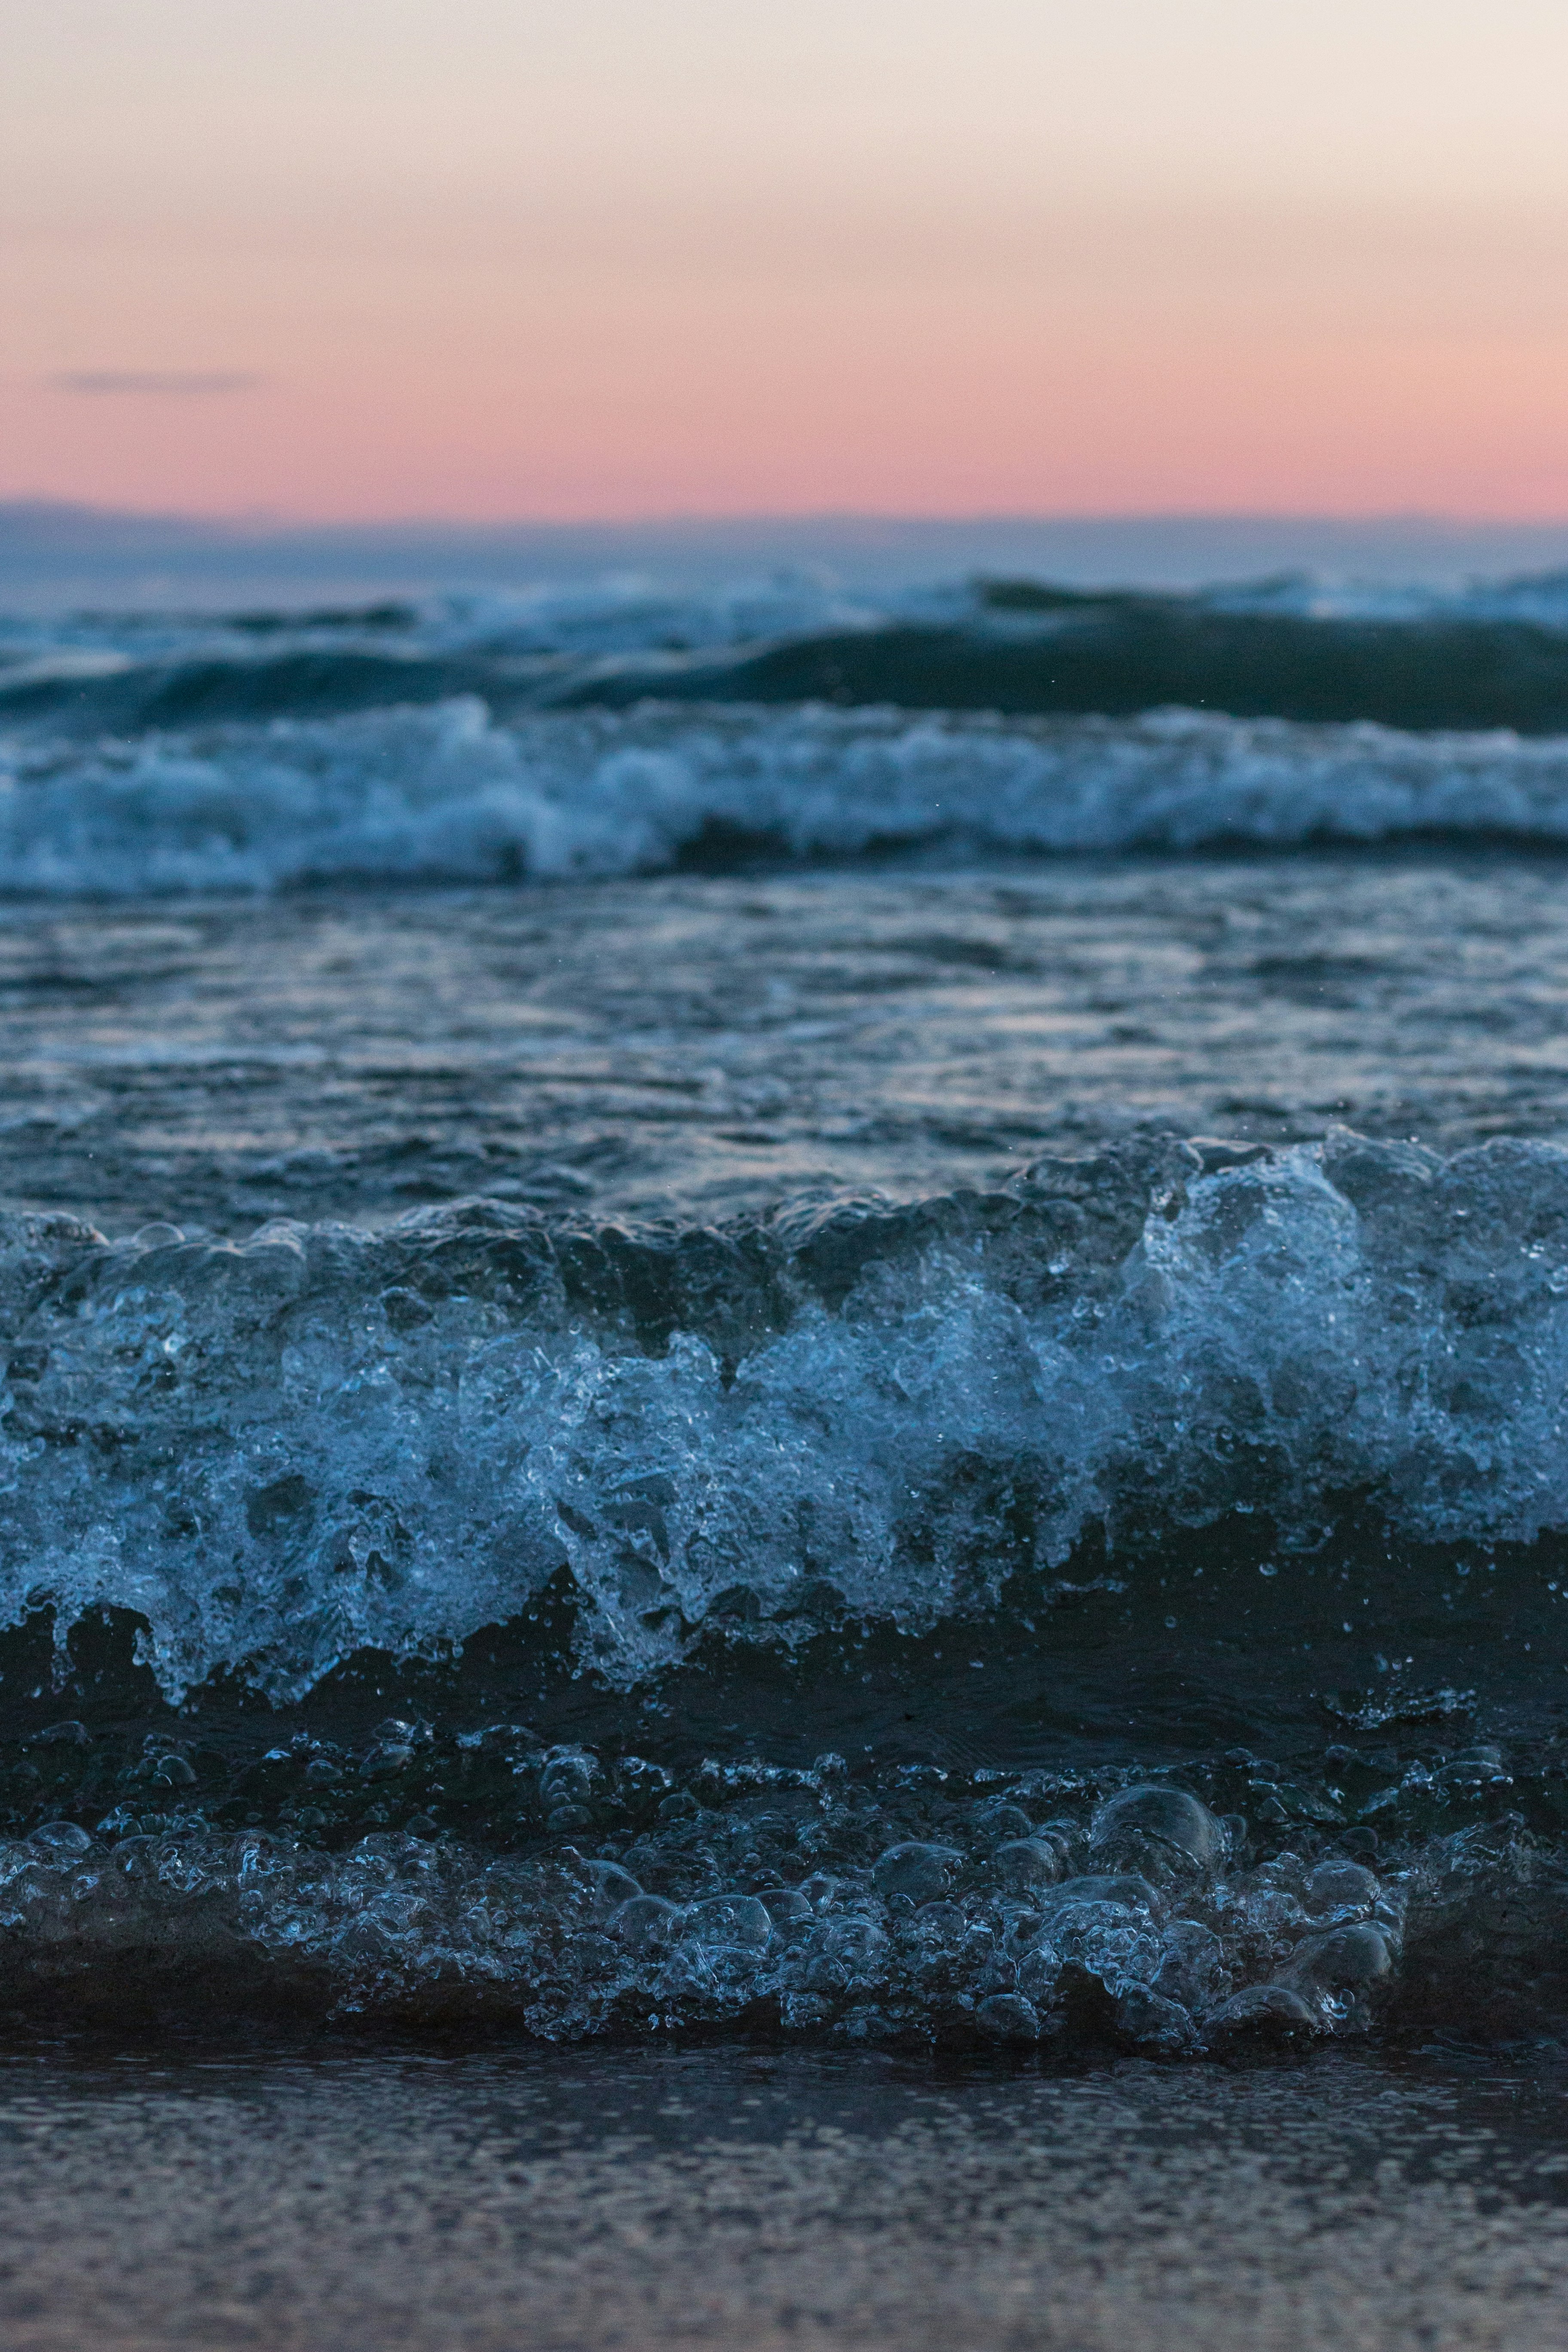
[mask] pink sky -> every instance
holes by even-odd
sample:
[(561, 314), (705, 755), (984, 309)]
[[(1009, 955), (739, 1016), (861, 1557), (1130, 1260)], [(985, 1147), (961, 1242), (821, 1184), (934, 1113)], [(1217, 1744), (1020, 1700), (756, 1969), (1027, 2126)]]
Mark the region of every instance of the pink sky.
[(295, 518), (558, 518), (843, 509), (885, 512), (1241, 510), (1568, 517), (1568, 10), (1510, 0), (1, 0), (0, 495)]

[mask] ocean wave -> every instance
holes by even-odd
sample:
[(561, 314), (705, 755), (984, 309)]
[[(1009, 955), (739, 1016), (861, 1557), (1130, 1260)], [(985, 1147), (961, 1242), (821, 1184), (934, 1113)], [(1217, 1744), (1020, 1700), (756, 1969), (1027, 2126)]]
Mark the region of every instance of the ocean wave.
[(885, 627), (804, 637), (657, 672), (631, 661), (563, 690), (562, 698), (622, 704), (652, 691), (699, 700), (892, 705), (907, 709), (1130, 716), (1167, 704), (1315, 724), (1365, 721), (1409, 730), (1506, 729), (1540, 736), (1568, 730), (1568, 634), (1535, 622), (1445, 616), (1416, 622), (1305, 617), (1272, 610), (1227, 609), (1206, 600), (1121, 593), (1102, 596), (995, 583), (980, 618), (965, 623), (898, 622)]
[(1299, 570), (1204, 590), (1201, 601), (1218, 611), (1278, 613), (1304, 619), (1336, 619), (1413, 623), (1457, 620), (1525, 624), (1556, 631), (1568, 630), (1568, 572), (1558, 570), (1493, 579), (1478, 578), (1457, 585), (1354, 578)]
[(213, 614), (100, 613), (0, 617), (0, 715), (14, 724), (125, 733), (210, 721), (336, 715), (471, 691), (513, 705), (613, 684), (627, 662), (642, 658), (639, 679), (679, 671), (692, 658), (829, 632), (854, 633), (905, 618), (956, 620), (975, 614), (973, 591), (937, 588), (876, 599), (854, 599), (816, 578), (784, 576), (767, 581), (738, 581), (703, 593), (670, 590), (637, 578), (380, 600), (366, 604)]
[(1315, 724), (1369, 722), (1412, 730), (1507, 729), (1535, 736), (1568, 731), (1568, 598), (1558, 577), (1438, 596), (1426, 590), (1362, 592), (1294, 579), (1180, 594), (1061, 588), (1025, 579), (948, 583), (857, 598), (817, 580), (783, 580), (691, 593), (628, 582), (202, 618), (106, 615), (0, 624), (0, 715), (12, 724), (89, 735), (242, 720), (320, 718), (473, 692), (502, 717), (537, 707), (627, 706), (654, 696), (696, 702), (891, 706), (907, 709), (1129, 717), (1166, 705)]
[(895, 618), (973, 616), (976, 592), (962, 583), (871, 594), (850, 593), (826, 573), (780, 572), (765, 577), (742, 577), (704, 589), (675, 587), (641, 575), (619, 574), (577, 583), (542, 581), (503, 588), (389, 596), (336, 604), (256, 606), (225, 612), (100, 611), (0, 614), (0, 686), (21, 671), (43, 676), (50, 664), (172, 669), (198, 662), (269, 660), (277, 652), (404, 651), (425, 656), (688, 652), (764, 642), (796, 635), (884, 624)]
[(768, 858), (825, 861), (899, 853), (1043, 856), (1392, 843), (1414, 837), (1508, 840), (1557, 849), (1568, 839), (1568, 744), (1501, 735), (1414, 737), (1374, 727), (1314, 728), (1164, 711), (1134, 720), (1031, 721), (830, 709), (578, 711), (497, 723), (480, 700), (462, 697), (426, 709), (398, 709), (342, 719), (195, 730), (83, 746), (13, 739), (0, 749), (0, 892), (53, 895), (274, 890), (334, 880), (489, 882), (625, 875)]
[(107, 1607), (141, 1619), (143, 1654), (172, 1698), (221, 1670), (295, 1697), (359, 1649), (438, 1657), (481, 1626), (516, 1619), (553, 1585), (570, 1590), (581, 1658), (622, 1686), (668, 1669), (715, 1622), (783, 1648), (812, 1633), (825, 1606), (912, 1630), (994, 1606), (1007, 1577), (1058, 1570), (1090, 1538), (1131, 1557), (1236, 1513), (1264, 1514), (1286, 1559), (1308, 1559), (1351, 1500), (1410, 1542), (1496, 1545), (1568, 1527), (1568, 1152), (1542, 1143), (1491, 1143), (1451, 1160), (1339, 1132), (1324, 1145), (1242, 1157), (1163, 1141), (1035, 1165), (1002, 1192), (920, 1202), (810, 1203), (714, 1229), (588, 1228), (489, 1202), (416, 1213), (380, 1231), (273, 1223), (240, 1244), (155, 1229), (112, 1245), (68, 1217), (11, 1216), (3, 1261), (10, 1346), (0, 1456), (0, 1612), (14, 1624), (48, 1601), (64, 1626)]
[[(0, 1922), (11, 2005), (122, 2018), (280, 2008), (374, 2022), (498, 2021), (550, 2038), (722, 2028), (885, 2042), (1133, 2048), (1171, 2057), (1374, 2032), (1504, 2038), (1563, 2030), (1568, 1997), (1560, 1955), (1568, 1797), (1555, 1693), (1568, 1510), (1568, 1151), (1500, 1141), (1451, 1158), (1341, 1131), (1281, 1151), (1161, 1137), (1024, 1169), (1004, 1190), (915, 1201), (804, 1200), (721, 1226), (595, 1227), (484, 1201), (414, 1213), (379, 1229), (273, 1223), (238, 1244), (157, 1225), (114, 1244), (65, 1213), (0, 1222), (0, 1616), (9, 1720), (0, 1748)], [(1422, 1679), (1415, 1651), (1504, 1676), (1503, 1737), (1477, 1737), (1475, 1690)]]

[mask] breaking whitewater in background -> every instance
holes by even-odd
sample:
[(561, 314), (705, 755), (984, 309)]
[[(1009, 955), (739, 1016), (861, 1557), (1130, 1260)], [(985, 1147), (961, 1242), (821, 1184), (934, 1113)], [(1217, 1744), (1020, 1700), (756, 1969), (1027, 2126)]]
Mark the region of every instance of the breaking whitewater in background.
[[(969, 1190), (824, 1190), (729, 1214), (637, 1222), (481, 1194), (374, 1218), (348, 1190), (332, 1215), (190, 1232), (163, 1218), (108, 1239), (69, 1198), (16, 1206), (1, 1233), (0, 1611), (6, 1624), (0, 1908), (13, 2005), (168, 2016), (218, 2000), (378, 2020), (508, 2020), (545, 2036), (721, 2027), (866, 2040), (1134, 2046), (1173, 2054), (1373, 2032), (1496, 2040), (1557, 2032), (1567, 2017), (1568, 1150), (1500, 1134), (1453, 1152), (1343, 1129), (1271, 1143), (1110, 1133)], [(1159, 858), (1179, 899), (1198, 855), (1436, 848), (1538, 861), (1568, 843), (1568, 582), (1543, 578), (1462, 593), (1328, 591), (1297, 581), (1202, 595), (1097, 594), (1000, 582), (857, 600), (805, 582), (675, 596), (627, 586), (225, 615), (20, 619), (0, 631), (0, 888), (18, 903), (199, 899), (216, 958), (227, 904), (294, 889), (595, 887), (629, 878), (841, 869), (844, 887), (1046, 860)], [(1462, 1018), (1486, 1037), (1482, 978)]]
[(13, 624), (0, 647), (0, 889), (74, 895), (271, 888), (338, 880), (499, 881), (644, 873), (762, 855), (818, 860), (919, 851), (952, 856), (1476, 836), (1559, 843), (1568, 835), (1568, 583), (1559, 578), (1458, 596), (1326, 594), (1298, 583), (1204, 597), (1099, 595), (1006, 583), (858, 604), (801, 585), (665, 599), (638, 589), (440, 599), (289, 616), (263, 612), (193, 624), (150, 616)]

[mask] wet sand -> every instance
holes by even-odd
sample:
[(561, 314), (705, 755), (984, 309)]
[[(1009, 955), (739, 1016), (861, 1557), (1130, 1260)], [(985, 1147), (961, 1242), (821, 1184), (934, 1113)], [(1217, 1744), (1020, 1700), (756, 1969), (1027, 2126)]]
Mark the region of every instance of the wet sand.
[(337, 2352), (624, 2347), (877, 2347), (879, 2352), (1159, 2352), (1199, 2339), (1207, 2352), (1269, 2352), (1269, 2347), (1546, 2347), (1568, 2341), (1568, 2074), (1541, 2064), (1328, 2057), (1236, 2070), (1110, 2063), (1078, 2072), (938, 2069), (914, 2061), (716, 2051), (455, 2053), (323, 2044), (279, 2049), (13, 2047), (0, 2063), (0, 2343), (10, 2352), (249, 2347)]

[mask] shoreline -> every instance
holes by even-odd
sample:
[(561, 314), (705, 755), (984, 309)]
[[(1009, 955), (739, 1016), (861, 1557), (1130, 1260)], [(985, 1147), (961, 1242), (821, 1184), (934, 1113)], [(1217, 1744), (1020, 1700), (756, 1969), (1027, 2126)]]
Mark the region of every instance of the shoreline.
[(1560, 2060), (1331, 2055), (1233, 2069), (1116, 2061), (1055, 2073), (1034, 2064), (942, 2066), (858, 2053), (773, 2055), (736, 2047), (646, 2051), (348, 2047), (337, 2042), (120, 2047), (54, 2041), (0, 2051), (0, 2338), (14, 2352), (239, 2347), (344, 2352), (593, 2352), (616, 2345), (873, 2352), (1166, 2352), (1202, 2328), (1209, 2352), (1481, 2347), (1521, 2352), (1561, 2342), (1568, 2315), (1568, 2073)]

